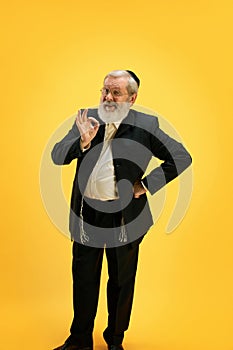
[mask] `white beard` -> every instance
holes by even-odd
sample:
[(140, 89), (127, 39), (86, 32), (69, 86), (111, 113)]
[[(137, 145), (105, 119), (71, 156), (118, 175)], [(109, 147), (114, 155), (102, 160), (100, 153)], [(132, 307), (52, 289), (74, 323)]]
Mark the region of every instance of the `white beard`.
[(99, 117), (106, 123), (121, 122), (127, 115), (129, 111), (130, 107), (130, 102), (104, 102), (99, 104), (98, 111)]

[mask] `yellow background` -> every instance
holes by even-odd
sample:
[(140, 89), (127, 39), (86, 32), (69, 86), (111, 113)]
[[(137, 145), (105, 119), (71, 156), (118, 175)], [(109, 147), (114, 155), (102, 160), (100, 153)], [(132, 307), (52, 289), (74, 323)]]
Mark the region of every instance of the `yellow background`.
[[(78, 108), (97, 105), (103, 77), (109, 70), (121, 68), (134, 70), (142, 80), (137, 103), (155, 110), (166, 118), (175, 126), (193, 157), (194, 187), (192, 201), (186, 216), (175, 232), (167, 236), (165, 229), (174, 204), (173, 200), (177, 185), (176, 181), (168, 186), (166, 205), (157, 224), (149, 233), (141, 246), (141, 250), (133, 312), (130, 327), (125, 339), (125, 350), (233, 350), (232, 213), (232, 61), (232, 25), (233, 1), (180, 0), (126, 1), (38, 1), (9, 1), (1, 4), (1, 186), (1, 286), (0, 349), (51, 349), (63, 342), (68, 334), (72, 313), (71, 274), (71, 243), (51, 223), (42, 205), (39, 184), (39, 168), (43, 150), (50, 136), (62, 121), (76, 112)], [(107, 270), (104, 264), (101, 293), (95, 328), (96, 350), (106, 350), (101, 334), (106, 324), (106, 309), (105, 290)]]

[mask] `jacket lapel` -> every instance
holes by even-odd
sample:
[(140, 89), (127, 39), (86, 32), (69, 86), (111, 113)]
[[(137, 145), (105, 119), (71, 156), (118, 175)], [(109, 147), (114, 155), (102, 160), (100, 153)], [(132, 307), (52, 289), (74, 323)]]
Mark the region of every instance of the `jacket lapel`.
[(135, 118), (134, 111), (132, 110), (130, 110), (127, 116), (122, 122), (119, 127), (116, 133), (114, 138), (120, 137), (123, 134), (129, 129), (133, 127), (135, 124)]

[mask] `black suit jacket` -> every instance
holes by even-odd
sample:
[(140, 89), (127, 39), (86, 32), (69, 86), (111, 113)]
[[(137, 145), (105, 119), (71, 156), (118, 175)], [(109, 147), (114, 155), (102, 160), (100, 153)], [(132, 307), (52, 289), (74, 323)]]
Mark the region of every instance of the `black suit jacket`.
[[(113, 161), (121, 206), (122, 216), (126, 225), (129, 241), (133, 241), (142, 235), (146, 233), (153, 223), (152, 217), (148, 203), (146, 194), (142, 195), (138, 199), (133, 197), (133, 185), (137, 179), (142, 180), (148, 190), (152, 195), (156, 192), (186, 169), (191, 163), (191, 157), (183, 145), (172, 138), (162, 131), (159, 127), (158, 118), (150, 115), (139, 112), (134, 110), (130, 110), (127, 116), (120, 125), (112, 142), (112, 147)], [(75, 122), (72, 128), (64, 138), (53, 147), (52, 154), (52, 158), (55, 164), (59, 165), (68, 164), (74, 159), (78, 159), (73, 185), (71, 201), (70, 220), (70, 230), (72, 238), (78, 239), (79, 233), (80, 208), (83, 195), (88, 179), (99, 157), (103, 143), (105, 126), (98, 115), (97, 109), (89, 109), (88, 116), (94, 117), (101, 123), (96, 137), (92, 140), (90, 149), (84, 152), (80, 148), (80, 135)], [(149, 175), (143, 177), (147, 167), (153, 155), (162, 161), (161, 165), (152, 170)]]

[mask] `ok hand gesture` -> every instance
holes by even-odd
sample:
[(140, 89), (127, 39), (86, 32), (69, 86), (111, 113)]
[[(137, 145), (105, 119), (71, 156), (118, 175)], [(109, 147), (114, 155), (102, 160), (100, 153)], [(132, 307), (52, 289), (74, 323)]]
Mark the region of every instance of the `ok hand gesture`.
[(85, 148), (92, 140), (96, 135), (97, 132), (99, 128), (99, 123), (95, 118), (91, 117), (87, 117), (88, 109), (85, 109), (83, 113), (79, 110), (76, 119), (76, 124), (80, 133), (81, 137), (81, 141), (80, 142), (81, 148)]

